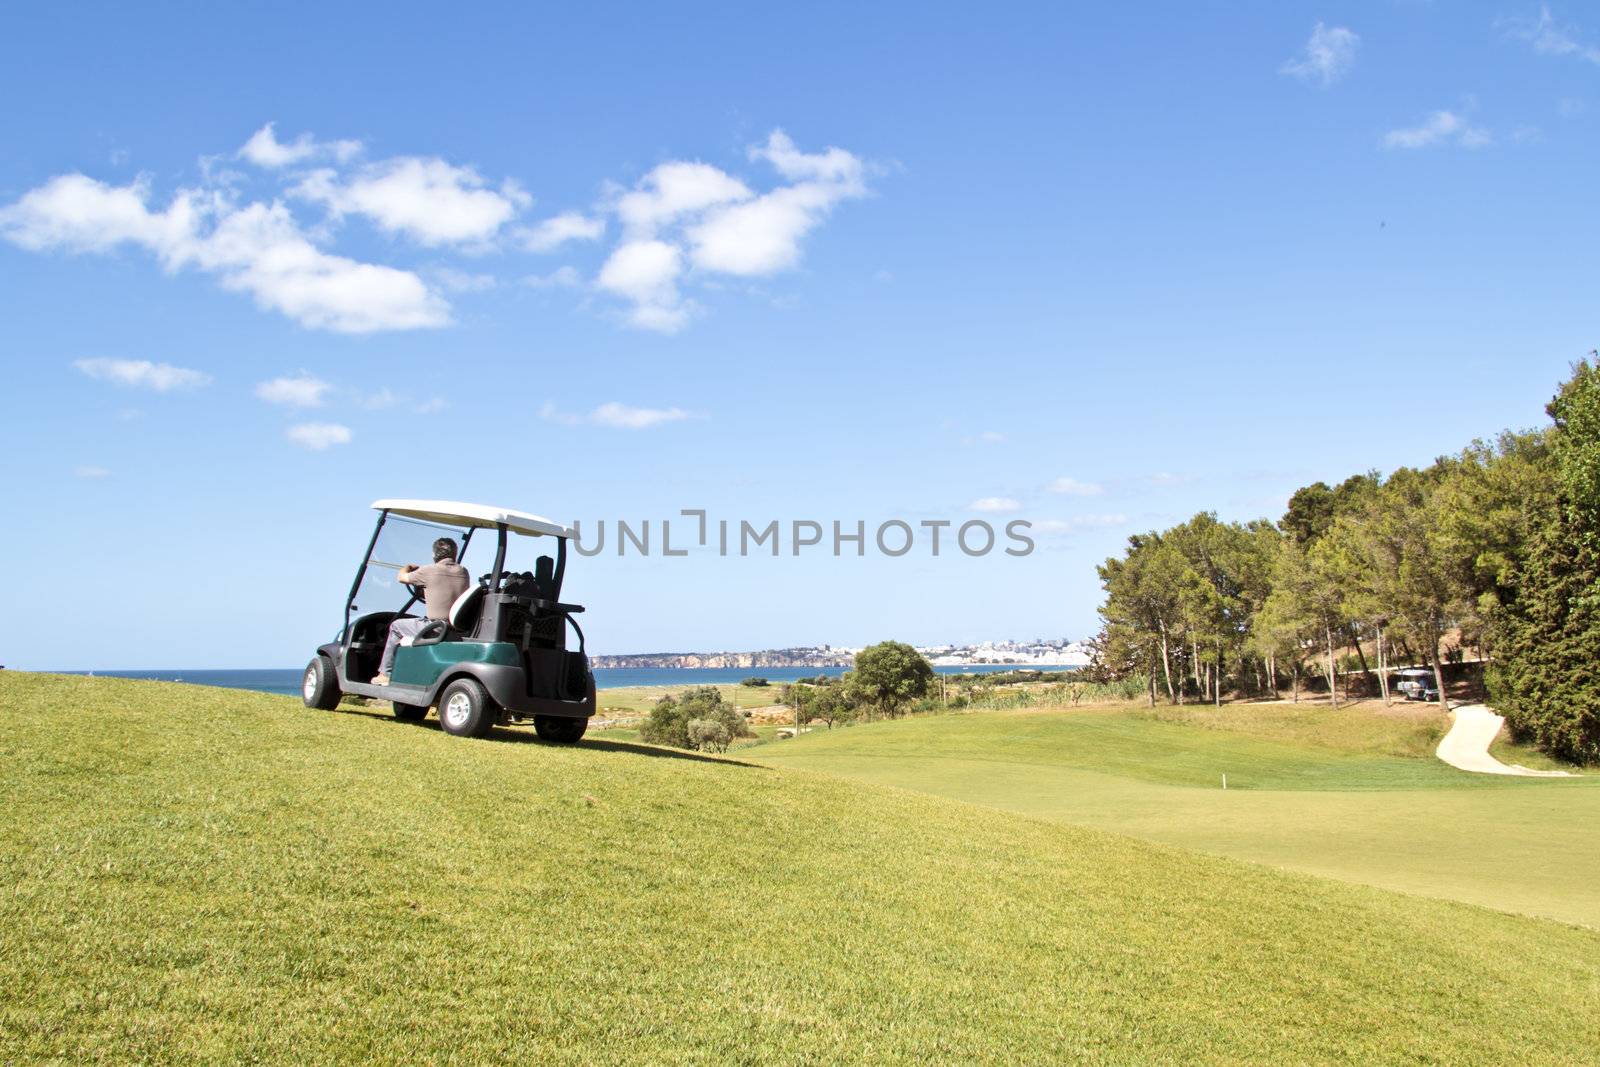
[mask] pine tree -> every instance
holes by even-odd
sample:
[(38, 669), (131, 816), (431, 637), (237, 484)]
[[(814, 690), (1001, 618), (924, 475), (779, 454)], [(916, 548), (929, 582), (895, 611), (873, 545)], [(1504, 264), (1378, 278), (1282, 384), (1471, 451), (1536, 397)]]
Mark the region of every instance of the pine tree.
[(1600, 543), (1600, 393), (1600, 370), (1584, 360), (1546, 409), (1556, 423), (1549, 440), (1557, 489), (1556, 498), (1540, 505), (1531, 538), (1520, 558), (1508, 566), (1505, 597), (1494, 623), (1496, 656), (1487, 675), (1490, 697), (1519, 739), (1531, 740), (1555, 756), (1582, 762), (1600, 762)]

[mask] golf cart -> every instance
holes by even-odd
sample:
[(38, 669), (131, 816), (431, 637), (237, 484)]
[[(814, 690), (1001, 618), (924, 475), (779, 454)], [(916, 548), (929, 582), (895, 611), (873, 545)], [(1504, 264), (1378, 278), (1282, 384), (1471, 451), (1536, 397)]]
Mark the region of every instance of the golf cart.
[[(520, 511), (453, 501), (385, 499), (371, 505), (381, 513), (346, 601), (344, 625), (338, 640), (321, 646), (304, 671), (303, 696), (306, 706), (332, 710), (344, 693), (391, 701), (396, 718), (420, 722), (435, 705), (444, 731), (459, 736), (485, 736), (492, 727), (531, 720), (541, 739), (572, 744), (582, 737), (596, 706), (595, 684), (584, 650), (584, 636), (574, 616), (585, 609), (559, 600), (572, 528)], [(397, 581), (402, 566), (432, 560), (431, 543), (442, 536), (458, 542), (458, 561), (465, 567), (473, 540), (491, 540), (494, 546), (492, 567), (452, 603), (447, 620), (436, 620), (401, 642), (388, 685), (373, 685), (392, 620), (421, 615), (420, 591)], [(555, 557), (539, 555), (532, 571), (512, 572), (506, 566), (508, 539), (512, 536), (555, 539)], [(577, 635), (577, 651), (567, 649), (568, 628)]]
[(1437, 701), (1439, 693), (1435, 676), (1431, 669), (1421, 668), (1408, 668), (1398, 671), (1398, 682), (1395, 688), (1404, 695), (1406, 700), (1416, 700)]

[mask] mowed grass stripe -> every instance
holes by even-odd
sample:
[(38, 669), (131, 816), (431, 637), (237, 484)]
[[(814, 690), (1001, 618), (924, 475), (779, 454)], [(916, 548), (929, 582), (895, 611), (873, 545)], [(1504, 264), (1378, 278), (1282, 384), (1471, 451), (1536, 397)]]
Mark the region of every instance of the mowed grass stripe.
[[(1435, 896), (1600, 928), (1600, 849), (1595, 846), (1595, 826), (1600, 825), (1600, 775), (1564, 780), (1504, 778), (1458, 772), (1433, 758), (1364, 753), (1359, 721), (1326, 710), (1238, 707), (1219, 725), (1208, 708), (1193, 725), (1130, 708), (996, 713), (916, 719), (831, 731), (752, 750), (750, 756), (777, 767), (801, 767), (1167, 843), (1382, 887)], [(1416, 740), (1383, 720), (1373, 722), (1374, 732), (1395, 747), (1413, 747)], [(1148, 739), (1147, 763), (1136, 755)], [(1252, 723), (1267, 737), (1251, 735)]]
[[(1305, 740), (1254, 736), (1238, 728), (1200, 727), (1135, 710), (1118, 708), (1063, 711), (996, 712), (920, 717), (912, 721), (880, 722), (829, 731), (814, 731), (803, 738), (808, 759), (838, 752), (860, 759), (880, 757), (892, 761), (955, 756), (967, 760), (1073, 767), (1164, 784), (1221, 788), (1221, 775), (1228, 775), (1228, 789), (1325, 790), (1503, 789), (1526, 785), (1519, 780), (1463, 773), (1430, 758), (1356, 751)], [(1235, 716), (1249, 720), (1253, 711), (1240, 707)]]
[(1589, 1056), (1600, 1002), (1600, 937), (1584, 930), (1330, 882), (836, 778), (591, 741), (569, 749), (511, 737), (469, 742), (368, 714), (308, 712), (289, 699), (153, 683), (0, 675), (0, 769), (9, 793), (0, 824), (0, 1040), (10, 1061), (180, 1060), (661, 1062), (760, 1061), (1165, 1061), (1568, 1062)]

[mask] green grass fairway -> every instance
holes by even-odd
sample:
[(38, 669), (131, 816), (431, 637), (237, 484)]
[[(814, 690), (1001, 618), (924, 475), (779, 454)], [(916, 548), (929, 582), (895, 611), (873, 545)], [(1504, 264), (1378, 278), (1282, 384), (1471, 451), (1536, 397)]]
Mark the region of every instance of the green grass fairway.
[[(115, 679), (74, 679), (0, 672), (0, 1058), (7, 1062), (808, 1063), (1309, 1062), (1568, 1063), (1592, 1059), (1600, 999), (1600, 934), (1585, 929), (1280, 871), (1073, 826), (824, 775), (607, 742), (546, 746), (520, 730), (468, 741), (362, 709), (318, 713), (284, 697)], [(814, 748), (942, 729), (953, 720), (838, 732)], [(1517, 789), (1480, 789), (1477, 797), (1517, 797)], [(1163, 785), (1177, 795), (1204, 796), (1195, 786)]]
[[(1430, 756), (1440, 727), (1426, 710), (1238, 705), (1217, 709), (1089, 709), (943, 716), (865, 725), (760, 747), (749, 757), (779, 767), (803, 767), (1322, 875), (1600, 927), (1600, 775), (1573, 780), (1515, 779), (1458, 772)], [(1539, 765), (1523, 751), (1506, 751), (1502, 757)]]

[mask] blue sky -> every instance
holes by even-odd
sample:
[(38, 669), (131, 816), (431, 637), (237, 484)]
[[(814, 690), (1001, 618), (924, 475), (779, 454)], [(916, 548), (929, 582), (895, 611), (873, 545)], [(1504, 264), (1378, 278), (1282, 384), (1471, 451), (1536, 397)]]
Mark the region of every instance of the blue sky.
[(1579, 5), (1392, 3), (1105, 7), (907, 5), (475, 8), (295, 6), (239, 10), (60, 5), (11, 11), (0, 56), (0, 308), (0, 457), (10, 569), (0, 662), (26, 667), (294, 666), (333, 631), (379, 496), (443, 497), (500, 503), (570, 521), (661, 520), (693, 507), (730, 520), (1031, 520), (1039, 547), (1030, 555), (855, 557), (597, 557), (573, 562), (566, 594), (585, 603), (592, 650), (614, 652), (1090, 635), (1096, 627), (1094, 566), (1133, 533), (1212, 508), (1228, 518), (1275, 516), (1299, 484), (1428, 460), (1507, 426), (1532, 426), (1569, 363), (1595, 346), (1600, 15)]

